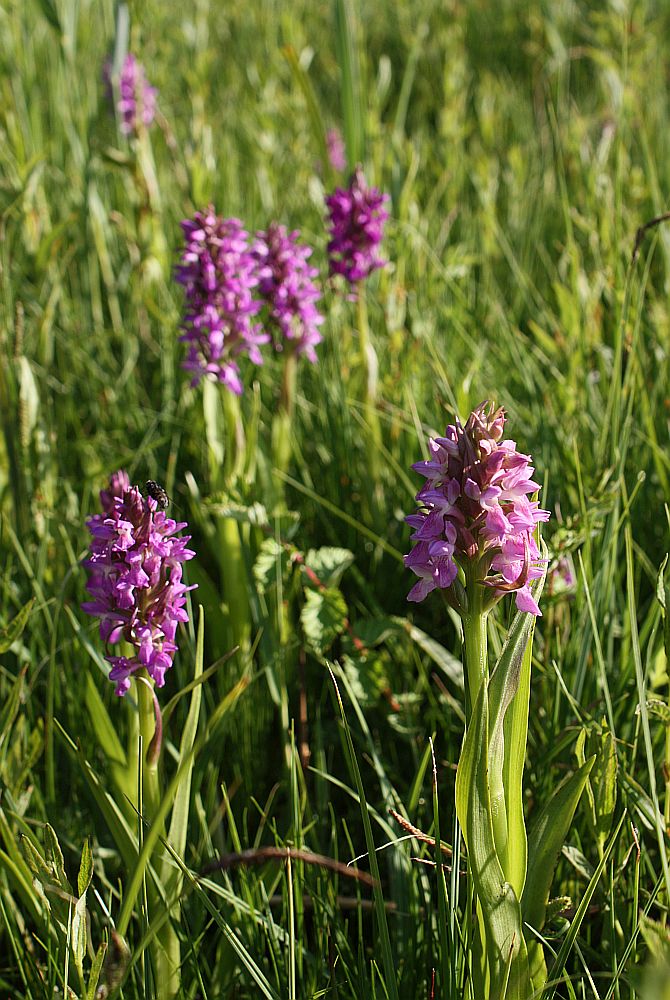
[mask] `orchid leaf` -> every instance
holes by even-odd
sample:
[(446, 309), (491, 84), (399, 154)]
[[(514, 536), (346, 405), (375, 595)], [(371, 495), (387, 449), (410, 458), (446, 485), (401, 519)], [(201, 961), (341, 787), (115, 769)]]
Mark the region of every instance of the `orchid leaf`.
[(456, 808), (468, 851), (468, 856), (485, 930), (485, 946), (490, 978), (489, 997), (493, 1000), (524, 1000), (528, 996), (530, 980), (526, 948), (522, 933), (521, 909), (512, 885), (506, 880), (496, 847), (488, 777), (489, 769), (489, 694), (487, 685), (482, 683), (465, 738), (456, 776)]
[[(548, 900), (556, 864), (578, 803), (596, 758), (592, 756), (573, 774), (558, 785), (549, 801), (538, 813), (531, 827), (528, 844), (528, 870), (521, 903), (524, 922), (537, 931), (541, 931), (544, 926)], [(529, 939), (528, 950), (533, 985), (538, 989), (543, 987), (546, 980), (546, 968), (541, 942), (533, 937)]]
[[(202, 684), (195, 684), (191, 694), (191, 701), (180, 744), (180, 759), (189, 761), (181, 776), (175, 795), (172, 811), (168, 840), (172, 848), (180, 857), (184, 854), (187, 836), (190, 796), (194, 761), (194, 756), (191, 752), (195, 741), (198, 724), (202, 694)], [(202, 675), (204, 655), (204, 610), (200, 605), (199, 613), (194, 675), (196, 679)], [(163, 881), (169, 882), (174, 873), (180, 883), (182, 877), (172, 864), (162, 870)]]

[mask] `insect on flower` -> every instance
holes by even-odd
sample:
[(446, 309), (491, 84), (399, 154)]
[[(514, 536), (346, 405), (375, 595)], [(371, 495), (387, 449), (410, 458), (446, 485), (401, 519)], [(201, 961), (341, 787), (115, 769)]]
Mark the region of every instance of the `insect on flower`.
[(163, 486), (162, 486), (157, 482), (149, 479), (145, 484), (145, 488), (147, 495), (155, 501), (159, 510), (166, 510), (170, 503), (170, 499)]

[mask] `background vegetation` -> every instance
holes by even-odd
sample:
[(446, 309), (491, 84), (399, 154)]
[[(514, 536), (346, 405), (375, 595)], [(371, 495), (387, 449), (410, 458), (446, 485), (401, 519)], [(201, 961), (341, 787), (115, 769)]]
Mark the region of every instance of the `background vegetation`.
[[(287, 844), (369, 868), (363, 815), (372, 819), (385, 911), (367, 886), (315, 865), (268, 860), (185, 882), (181, 923), (184, 997), (424, 997), (456, 997), (463, 966), (454, 907), (445, 926), (431, 848), (408, 836), (388, 808), (431, 835), (436, 832), (428, 738), (434, 735), (442, 837), (452, 843), (454, 768), (462, 737), (460, 632), (438, 596), (411, 608), (404, 600), (412, 581), (402, 565), (417, 479), (408, 468), (424, 454), (426, 437), (488, 397), (507, 407), (509, 435), (533, 456), (552, 517), (545, 534), (554, 559), (568, 560), (575, 584), (553, 575), (536, 635), (526, 782), (529, 814), (576, 763), (580, 733), (600, 760), (557, 872), (555, 893), (572, 899), (547, 935), (557, 951), (612, 828), (627, 813), (570, 955), (558, 997), (633, 997), (644, 957), (640, 913), (664, 921), (668, 902), (667, 839), (670, 814), (662, 564), (668, 547), (669, 454), (670, 228), (653, 228), (631, 263), (637, 228), (668, 208), (670, 12), (650, 1), (352, 3), (348, 35), (329, 3), (132, 3), (130, 44), (159, 92), (160, 121), (137, 148), (120, 137), (101, 84), (101, 65), (115, 43), (112, 0), (6, 0), (0, 9), (0, 284), (0, 417), (0, 625), (35, 598), (23, 635), (6, 635), (0, 671), (0, 992), (13, 997), (51, 997), (67, 977), (67, 903), (43, 884), (58, 881), (53, 844), (51, 875), (33, 879), (21, 837), (48, 851), (51, 824), (73, 885), (86, 837), (91, 847), (90, 940), (96, 950), (119, 913), (130, 868), (102, 802), (115, 787), (104, 708), (123, 746), (132, 730), (132, 704), (114, 699), (95, 625), (83, 613), (86, 522), (111, 471), (125, 466), (134, 482), (164, 482), (179, 517), (189, 521), (198, 558), (187, 566), (205, 621), (205, 669), (229, 652), (235, 631), (224, 596), (227, 567), (216, 526), (224, 513), (238, 516), (244, 540), (253, 652), (229, 657), (204, 683), (183, 865), (195, 877), (220, 853)], [(326, 324), (317, 366), (301, 365), (290, 472), (273, 476), (270, 434), (279, 393), (281, 358), (246, 372), (247, 471), (234, 496), (213, 492), (217, 401), (187, 386), (178, 334), (182, 290), (173, 281), (183, 219), (210, 202), (254, 231), (274, 219), (301, 230), (326, 276), (323, 197), (336, 181), (324, 163), (323, 130), (333, 125), (358, 138), (367, 179), (392, 195), (384, 250), (390, 264), (367, 283), (368, 320), (379, 363), (378, 409), (383, 444), (376, 448), (361, 397), (356, 307), (324, 280)], [(152, 995), (141, 895), (127, 933), (131, 956), (124, 997)], [(166, 720), (165, 777), (174, 774), (190, 703), (185, 696)], [(164, 692), (163, 705), (192, 679), (196, 625), (187, 632)], [(309, 615), (324, 595), (300, 566), (303, 557), (330, 588), (332, 635)], [(379, 931), (382, 911), (388, 928), (394, 988)], [(346, 733), (350, 733), (368, 808), (362, 807)], [(344, 728), (326, 660), (332, 664), (350, 729)], [(322, 547), (343, 549), (331, 574)], [(107, 960), (102, 987), (112, 989), (115, 970)]]

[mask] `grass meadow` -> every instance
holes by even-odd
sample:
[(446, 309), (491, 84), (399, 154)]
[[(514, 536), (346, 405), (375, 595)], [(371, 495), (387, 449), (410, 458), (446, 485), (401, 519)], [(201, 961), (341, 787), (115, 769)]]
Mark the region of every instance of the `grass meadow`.
[[(528, 818), (587, 756), (597, 757), (558, 861), (543, 938), (552, 978), (542, 997), (618, 1000), (668, 998), (670, 775), (668, 502), (670, 498), (670, 223), (640, 228), (670, 208), (670, 9), (654, 0), (335, 2), (134, 2), (118, 8), (109, 0), (5, 0), (0, 7), (0, 628), (0, 997), (124, 997), (484, 1000), (469, 987), (466, 861), (454, 810), (454, 786), (465, 721), (460, 621), (438, 594), (409, 605), (409, 515), (421, 482), (410, 466), (426, 456), (427, 440), (489, 398), (507, 409), (507, 432), (533, 460), (550, 520), (543, 530), (551, 561), (534, 642), (524, 794)], [(246, 436), (235, 478), (220, 474), (229, 459), (226, 394), (211, 383), (191, 388), (179, 336), (184, 293), (173, 277), (183, 243), (180, 221), (211, 204), (253, 233), (275, 220), (300, 231), (321, 274), (323, 324), (317, 364), (299, 360), (287, 462), (277, 462), (274, 441), (284, 359), (267, 351), (262, 367), (243, 363), (239, 416)], [(136, 698), (115, 696), (96, 623), (84, 611), (89, 518), (111, 473), (124, 467), (135, 484), (154, 478), (166, 487), (176, 519), (188, 522), (196, 557), (186, 565), (190, 616), (160, 697), (163, 719), (161, 819), (143, 818)], [(381, 268), (356, 302), (328, 277), (324, 196), (347, 179), (327, 163), (325, 133), (339, 128), (352, 166), (390, 196)], [(119, 34), (119, 11), (128, 13), (128, 42), (158, 92), (158, 119), (135, 139), (123, 136), (105, 94), (101, 69)], [(168, 993), (152, 956), (168, 930), (179, 954), (178, 988)], [(499, 651), (513, 608), (507, 597), (489, 622), (489, 647)]]

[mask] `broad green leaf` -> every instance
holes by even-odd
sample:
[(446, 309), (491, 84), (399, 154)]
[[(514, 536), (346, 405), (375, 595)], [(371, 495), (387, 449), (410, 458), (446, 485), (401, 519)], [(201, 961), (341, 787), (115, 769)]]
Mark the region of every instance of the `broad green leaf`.
[(24, 629), (33, 606), (35, 598), (31, 598), (19, 611), (17, 614), (6, 627), (0, 630), (0, 654), (7, 652), (11, 646), (20, 636)]
[[(517, 898), (521, 897), (526, 876), (527, 854), (527, 841), (523, 807), (523, 774), (526, 752), (533, 638), (536, 620), (533, 614), (517, 612), (512, 622), (498, 661), (491, 677), (489, 698), (492, 714), (496, 706), (496, 715), (491, 732), (490, 763), (491, 784), (498, 780), (492, 805), (500, 811), (507, 818), (506, 839), (503, 850), (498, 838), (497, 843), (506, 877), (514, 888)], [(546, 576), (546, 567), (542, 577), (532, 583), (531, 588), (534, 599), (539, 604)], [(547, 557), (546, 547), (542, 543), (541, 550), (543, 558)]]
[[(506, 879), (496, 848), (489, 788), (489, 706), (488, 685), (481, 684), (461, 753), (456, 776), (456, 809), (468, 851), (468, 856), (484, 927), (484, 939), (490, 979), (490, 1000), (527, 1000), (530, 982), (527, 953), (522, 931), (521, 909), (512, 885)], [(506, 992), (502, 992), (509, 972), (509, 980)]]
[[(558, 785), (551, 798), (538, 813), (531, 826), (528, 841), (528, 869), (521, 902), (523, 921), (539, 932), (544, 928), (547, 905), (555, 868), (582, 792), (595, 761), (593, 756), (573, 774)], [(537, 989), (543, 988), (546, 979), (546, 967), (541, 943), (532, 935), (528, 936), (528, 952), (533, 986)]]
[[(317, 550), (309, 550), (306, 556), (303, 571), (310, 585), (320, 585), (327, 588), (337, 587), (344, 571), (351, 565), (354, 559), (354, 554), (350, 550), (334, 547), (323, 547)], [(317, 577), (318, 584), (310, 577), (309, 570)]]
[(88, 838), (86, 838), (83, 845), (78, 876), (78, 892), (80, 897), (84, 895), (91, 882), (93, 873), (93, 857)]
[(125, 774), (128, 766), (126, 754), (117, 734), (117, 729), (112, 722), (100, 694), (98, 685), (87, 671), (85, 683), (85, 701), (98, 743), (107, 758), (112, 765), (118, 765)]
[(329, 649), (335, 639), (346, 628), (347, 612), (347, 605), (340, 591), (336, 589), (313, 590), (306, 590), (306, 602), (301, 611), (300, 618), (305, 635), (309, 643), (318, 655), (323, 655)]
[[(202, 693), (202, 684), (196, 684), (192, 690), (190, 707), (180, 743), (179, 760), (188, 762), (181, 775), (174, 799), (168, 839), (172, 848), (181, 858), (184, 854), (187, 836), (191, 786), (194, 761), (194, 756), (191, 752), (194, 745), (198, 726)], [(201, 677), (203, 670), (204, 644), (204, 608), (199, 605), (198, 630), (196, 644), (194, 679)], [(172, 873), (181, 881), (178, 869), (175, 873), (174, 866), (166, 863), (162, 871), (162, 878), (167, 884)]]

